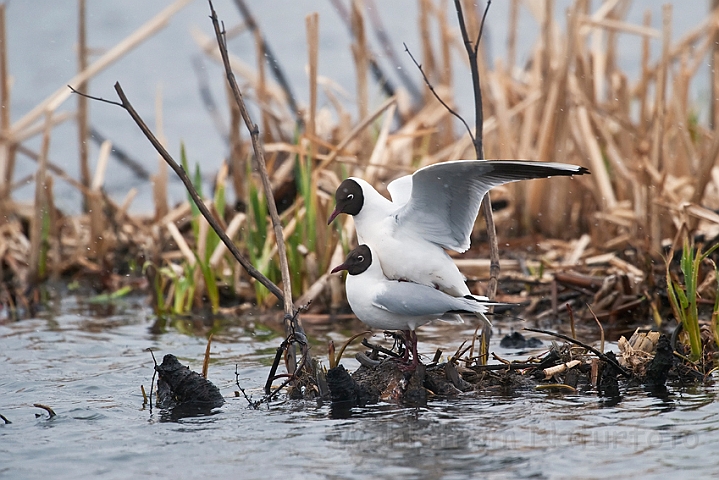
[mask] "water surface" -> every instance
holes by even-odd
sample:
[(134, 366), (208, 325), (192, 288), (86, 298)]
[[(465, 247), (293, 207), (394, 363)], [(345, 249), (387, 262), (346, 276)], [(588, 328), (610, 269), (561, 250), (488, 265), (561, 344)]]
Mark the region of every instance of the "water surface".
[[(258, 399), (275, 349), (281, 340), (271, 329), (251, 318), (216, 323), (209, 377), (228, 399), (213, 415), (178, 419), (166, 412), (144, 408), (140, 385), (149, 387), (153, 363), (145, 349), (151, 347), (160, 355), (171, 352), (196, 371), (201, 368), (208, 327), (186, 321), (181, 330), (170, 326), (165, 333), (154, 333), (155, 320), (141, 300), (127, 300), (110, 309), (94, 310), (67, 296), (57, 312), (0, 325), (0, 412), (14, 423), (0, 426), (0, 478), (135, 478), (142, 475), (164, 478), (232, 477), (239, 478), (434, 478), (605, 478), (616, 475), (626, 478), (708, 477), (719, 472), (719, 458), (715, 454), (719, 416), (715, 387), (672, 388), (658, 396), (639, 389), (624, 391), (620, 402), (607, 402), (593, 394), (561, 395), (524, 391), (511, 394), (469, 393), (452, 400), (433, 399), (426, 408), (407, 408), (386, 403), (353, 410), (348, 418), (335, 418), (329, 405), (278, 400), (255, 411), (241, 398), (235, 398), (235, 365), (239, 365), (239, 380), (250, 395)], [(462, 339), (471, 338), (471, 327), (440, 325), (426, 327), (420, 338), (420, 351), (430, 357), (436, 347), (452, 352)], [(360, 323), (345, 322), (313, 334), (313, 352), (326, 362), (323, 346), (329, 337), (339, 341), (351, 331), (360, 331)], [(527, 356), (494, 346), (492, 350), (509, 359)], [(33, 403), (50, 405), (58, 415), (51, 418)], [(358, 365), (348, 358), (343, 362), (350, 370)]]

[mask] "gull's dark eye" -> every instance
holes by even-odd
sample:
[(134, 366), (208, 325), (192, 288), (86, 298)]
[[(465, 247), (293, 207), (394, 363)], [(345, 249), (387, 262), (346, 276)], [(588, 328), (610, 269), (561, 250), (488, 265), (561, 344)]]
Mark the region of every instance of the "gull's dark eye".
[(363, 262), (364, 261), (364, 257), (363, 255), (359, 255), (358, 254), (357, 259), (359, 262)]
[(354, 198), (354, 194), (350, 193), (351, 194), (348, 194), (346, 198), (349, 200), (352, 200)]

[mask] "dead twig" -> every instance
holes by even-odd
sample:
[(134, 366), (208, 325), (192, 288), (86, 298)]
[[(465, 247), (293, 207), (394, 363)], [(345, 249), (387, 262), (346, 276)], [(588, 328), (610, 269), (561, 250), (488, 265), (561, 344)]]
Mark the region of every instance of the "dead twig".
[(389, 356), (396, 357), (398, 358), (400, 355), (393, 351), (382, 346), (370, 343), (366, 338), (362, 340), (361, 344), (368, 348), (385, 354)]
[(592, 315), (599, 328), (600, 332), (600, 349), (603, 353), (604, 352), (605, 340), (605, 333), (603, 328), (599, 320), (594, 312), (591, 307), (587, 303), (587, 307)]
[(202, 214), (235, 258), (243, 267), (247, 273), (258, 281), (280, 300), (284, 300), (282, 292), (277, 286), (254, 267), (241, 253), (235, 244), (226, 234), (200, 197), (193, 185), (191, 180), (184, 170), (172, 157), (154, 135), (131, 104), (118, 81), (114, 87), (122, 102), (111, 101), (100, 97), (91, 96), (78, 91), (68, 85), (72, 92), (94, 100), (118, 106), (126, 110), (153, 146), (183, 182), (193, 200)]
[(151, 380), (151, 384), (149, 396), (149, 407), (150, 415), (152, 412), (152, 400), (153, 392), (155, 384), (155, 380), (157, 373), (157, 368), (158, 364), (154, 355), (152, 348), (147, 348), (146, 351), (149, 351), (153, 360), (154, 365), (153, 370), (153, 375)]
[[(576, 340), (575, 323), (575, 319), (573, 310), (570, 304), (568, 302), (565, 306), (569, 314), (570, 319), (570, 323), (572, 338)], [(553, 285), (556, 285), (556, 282), (554, 282)]]
[(475, 143), (475, 137), (465, 119), (451, 108), (439, 95), (427, 77), (421, 65), (416, 60), (404, 42), (403, 43), (405, 51), (408, 54), (415, 65), (419, 70), (427, 87), (438, 101), (446, 108), (448, 112), (460, 120), (465, 127), (473, 143)]
[(627, 377), (632, 378), (632, 373), (617, 363), (617, 362), (593, 347), (563, 334), (544, 330), (525, 327), (524, 330), (553, 336), (584, 348), (593, 353), (599, 358), (607, 363), (609, 363)]
[[(479, 76), (478, 59), (479, 44), (488, 11), (492, 0), (488, 0), (476, 40), (472, 44), (467, 30), (460, 0), (454, 0), (463, 41), (469, 61), (475, 100), (475, 135), (472, 139), (477, 159), (484, 159), (483, 140), (483, 118), (481, 84)], [(482, 208), (487, 228), (488, 241), (490, 249), (490, 279), (487, 286), (487, 295), (491, 301), (495, 297), (497, 288), (499, 271), (499, 252), (495, 225), (492, 213), (490, 196), (488, 191), (482, 202)]]
[(257, 410), (262, 402), (261, 400), (255, 401), (252, 400), (241, 386), (239, 382), (239, 375), (238, 366), (236, 363), (235, 376), (236, 384), (238, 388), (248, 403), (250, 407)]
[(212, 339), (213, 334), (209, 334), (204, 357), (203, 361), (202, 372), (202, 377), (207, 379), (209, 366), (210, 354)]
[[(284, 291), (283, 300), (286, 320), (294, 317), (291, 289), (291, 283), (282, 227), (275, 202), (269, 177), (267, 171), (263, 148), (260, 144), (259, 129), (249, 116), (243, 97), (231, 68), (224, 30), (224, 26), (221, 30), (218, 18), (211, 0), (208, 0), (211, 12), (211, 17), (219, 49), (222, 57), (227, 79), (233, 94), (236, 103), (240, 110), (241, 115), (251, 136), (251, 141), (267, 200), (268, 208), (272, 222), (278, 249), (278, 253)], [(243, 2), (237, 2), (239, 6)]]
[(38, 403), (34, 403), (33, 406), (39, 408), (43, 409), (49, 413), (49, 417), (51, 418), (55, 416), (56, 416), (56, 414), (52, 408), (46, 405)]

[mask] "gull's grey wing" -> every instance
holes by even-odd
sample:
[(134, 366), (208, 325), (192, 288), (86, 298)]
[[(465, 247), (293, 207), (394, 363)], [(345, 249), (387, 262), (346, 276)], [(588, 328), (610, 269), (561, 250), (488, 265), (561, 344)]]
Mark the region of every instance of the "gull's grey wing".
[(493, 187), (514, 181), (555, 176), (567, 176), (589, 173), (586, 168), (567, 164), (520, 161), (495, 161), (459, 160), (430, 165), (419, 170), (412, 175), (410, 200), (396, 214), (398, 226), (414, 232), (427, 240), (452, 250), (463, 252), (469, 248), (472, 229), (477, 216), (482, 198)]
[(460, 297), (454, 297), (433, 288), (423, 285), (410, 282), (390, 282), (388, 286), (376, 295), (373, 299), (373, 305), (384, 310), (397, 314), (417, 317), (435, 315), (439, 318), (449, 312), (473, 312), (482, 309), (482, 303)]

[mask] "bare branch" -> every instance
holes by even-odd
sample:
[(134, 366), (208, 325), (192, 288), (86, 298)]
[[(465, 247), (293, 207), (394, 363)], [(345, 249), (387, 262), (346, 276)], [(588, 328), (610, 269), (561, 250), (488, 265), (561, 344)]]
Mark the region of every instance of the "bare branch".
[[(488, 1), (481, 24), (476, 43), (473, 45), (469, 38), (461, 5), (461, 0), (454, 0), (462, 37), (469, 60), (475, 99), (475, 136), (473, 140), (477, 159), (484, 159), (483, 144), (483, 110), (481, 88), (478, 66), (478, 48), (487, 14), (491, 1)], [(490, 251), (490, 278), (487, 288), (487, 295), (490, 299), (494, 299), (497, 290), (499, 270), (499, 251), (495, 225), (491, 210), (491, 201), (489, 191), (482, 200), (482, 209), (486, 224)]]
[(127, 98), (118, 81), (115, 85), (115, 89), (121, 99), (121, 103), (104, 99), (100, 97), (91, 96), (77, 91), (71, 87), (72, 92), (94, 100), (118, 106), (125, 109), (158, 152), (183, 182), (193, 200), (202, 214), (235, 258), (249, 274), (263, 285), (280, 300), (284, 300), (282, 292), (276, 285), (255, 268), (241, 253), (237, 247), (226, 234), (202, 200), (193, 185), (191, 180), (184, 170), (172, 157), (158, 140), (133, 107)]
[[(462, 37), (469, 60), (475, 99), (475, 136), (473, 140), (476, 153), (478, 159), (484, 159), (483, 146), (483, 116), (481, 88), (478, 67), (478, 53), (477, 48), (473, 46), (468, 34), (460, 0), (455, 0), (455, 4)], [(480, 27), (480, 35), (482, 30)]]
[(292, 301), (290, 273), (288, 265), (283, 232), (266, 166), (263, 149), (260, 143), (258, 126), (253, 122), (249, 115), (241, 92), (231, 69), (224, 30), (220, 26), (212, 1), (208, 0), (211, 12), (211, 18), (225, 69), (227, 79), (240, 112), (251, 137), (251, 141), (267, 200), (268, 208), (271, 217), (277, 245), (284, 292), (283, 298), (285, 318), (290, 321), (294, 317), (293, 313), (294, 309)]
[(437, 93), (424, 72), (422, 67), (416, 60), (410, 51), (405, 43), (403, 43), (405, 50), (419, 70), (423, 77), (425, 83), (429, 89), (435, 97), (450, 113), (461, 121), (465, 127), (473, 143), (475, 142), (475, 138), (471, 131), (470, 127), (461, 115), (456, 112), (446, 103), (443, 100)]
[(74, 93), (81, 96), (89, 99), (94, 100), (113, 105), (119, 106), (126, 109), (126, 106), (122, 103), (94, 96), (78, 91), (70, 85), (67, 85), (70, 90)]
[(488, 0), (484, 11), (477, 38), (475, 42), (474, 47), (475, 52), (478, 51), (479, 43), (482, 37), (486, 19), (490, 5), (491, 5), (491, 0)]

